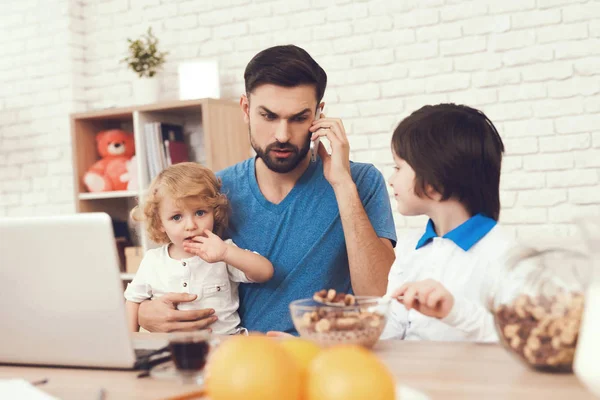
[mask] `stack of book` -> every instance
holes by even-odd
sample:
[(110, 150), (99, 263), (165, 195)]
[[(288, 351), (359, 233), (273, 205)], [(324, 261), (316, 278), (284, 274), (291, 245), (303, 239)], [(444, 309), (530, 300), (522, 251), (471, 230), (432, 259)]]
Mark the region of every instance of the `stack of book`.
[(146, 147), (146, 154), (149, 176), (151, 180), (164, 169), (171, 165), (182, 162), (189, 161), (189, 157), (187, 147), (184, 141), (183, 127), (178, 125), (155, 122), (145, 124), (144, 128)]

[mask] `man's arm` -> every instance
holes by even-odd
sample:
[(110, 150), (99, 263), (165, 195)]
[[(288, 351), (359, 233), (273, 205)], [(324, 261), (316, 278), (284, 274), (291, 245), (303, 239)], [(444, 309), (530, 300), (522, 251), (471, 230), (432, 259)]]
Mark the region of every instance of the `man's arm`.
[(381, 296), (385, 294), (387, 287), (389, 271), (395, 259), (395, 255), (391, 241), (386, 238), (378, 237), (361, 202), (356, 185), (352, 182), (334, 189), (340, 213), (348, 255), (351, 280), (354, 292), (358, 295), (374, 295)]
[(384, 295), (387, 288), (387, 276), (395, 258), (392, 243), (387, 239), (378, 237), (371, 223), (362, 203), (356, 186), (351, 176), (349, 156), (349, 145), (344, 126), (340, 119), (326, 118), (322, 115), (321, 119), (315, 121), (310, 129), (313, 133), (311, 140), (321, 137), (327, 137), (331, 143), (332, 155), (328, 154), (324, 146), (320, 142), (318, 152), (323, 162), (324, 174), (334, 190), (340, 213), (348, 255), (351, 281), (354, 292), (359, 295)]

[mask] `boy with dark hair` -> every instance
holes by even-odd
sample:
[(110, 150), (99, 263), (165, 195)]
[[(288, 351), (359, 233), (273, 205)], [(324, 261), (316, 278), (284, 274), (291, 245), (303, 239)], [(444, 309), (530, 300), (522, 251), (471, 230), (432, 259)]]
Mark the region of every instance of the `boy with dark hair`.
[(394, 131), (392, 142), (395, 172), (388, 180), (393, 189), (399, 212), (404, 215), (426, 215), (430, 218), (424, 232), (400, 240), (396, 251), (397, 257), (388, 277), (388, 293), (399, 302), (393, 302), (390, 316), (383, 338), (491, 341), (497, 340), (492, 316), (486, 308), (486, 295), (497, 276), (499, 262), (513, 242), (497, 224), (500, 210), (499, 188), (503, 143), (493, 123), (480, 111), (463, 105), (440, 104), (421, 108), (402, 121)]

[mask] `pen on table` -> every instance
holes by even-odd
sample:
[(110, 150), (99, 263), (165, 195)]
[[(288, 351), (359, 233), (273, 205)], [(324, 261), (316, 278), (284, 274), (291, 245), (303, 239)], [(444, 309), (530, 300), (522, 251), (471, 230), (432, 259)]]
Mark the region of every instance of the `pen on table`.
[(37, 386), (45, 384), (48, 382), (48, 379), (46, 378), (40, 380), (34, 381), (31, 382), (32, 385)]

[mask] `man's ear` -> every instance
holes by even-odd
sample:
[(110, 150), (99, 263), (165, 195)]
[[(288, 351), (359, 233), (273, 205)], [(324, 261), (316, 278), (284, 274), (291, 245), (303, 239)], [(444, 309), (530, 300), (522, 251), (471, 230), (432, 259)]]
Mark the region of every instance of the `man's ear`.
[(243, 114), (244, 122), (249, 125), (249, 119), (250, 121), (249, 114), (249, 100), (246, 95), (247, 94), (242, 94), (240, 98), (240, 106), (242, 110)]

